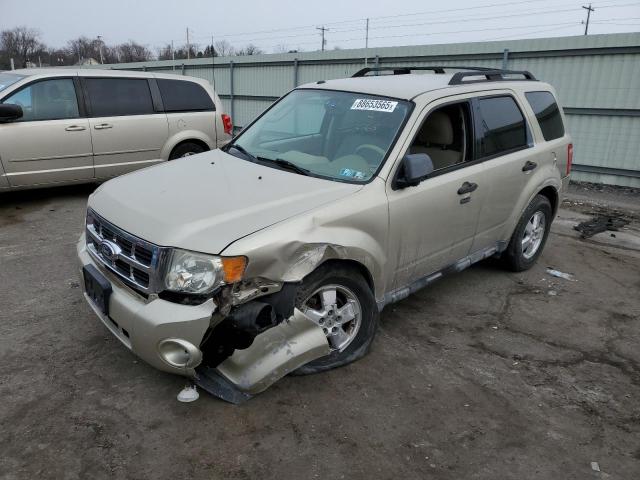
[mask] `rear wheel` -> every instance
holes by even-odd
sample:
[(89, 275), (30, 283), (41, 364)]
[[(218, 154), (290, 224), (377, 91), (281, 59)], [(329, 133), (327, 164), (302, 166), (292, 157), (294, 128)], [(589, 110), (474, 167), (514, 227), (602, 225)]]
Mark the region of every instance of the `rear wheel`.
[(179, 145), (175, 147), (170, 156), (169, 159), (170, 160), (197, 154), (205, 151), (205, 149), (202, 145), (195, 143), (191, 142), (187, 142)]
[(354, 270), (342, 266), (328, 265), (310, 274), (299, 289), (296, 299), (296, 307), (323, 330), (332, 351), (327, 355), (299, 368), (295, 374), (309, 374), (323, 371), (348, 364), (366, 355), (375, 336), (378, 322), (378, 311), (373, 292), (362, 276)]
[(506, 265), (513, 271), (523, 271), (531, 268), (541, 254), (547, 239), (549, 232), (553, 213), (551, 205), (547, 197), (538, 194), (532, 201), (522, 215), (510, 241), (509, 245), (503, 256)]

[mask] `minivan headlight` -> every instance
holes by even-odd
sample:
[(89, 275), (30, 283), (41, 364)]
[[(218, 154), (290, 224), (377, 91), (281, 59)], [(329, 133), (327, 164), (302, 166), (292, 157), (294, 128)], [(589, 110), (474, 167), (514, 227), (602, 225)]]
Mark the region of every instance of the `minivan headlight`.
[(165, 285), (166, 289), (177, 292), (192, 294), (206, 294), (211, 292), (219, 286), (230, 283), (234, 283), (242, 279), (247, 262), (245, 257), (222, 257), (177, 249), (173, 249), (165, 277)]

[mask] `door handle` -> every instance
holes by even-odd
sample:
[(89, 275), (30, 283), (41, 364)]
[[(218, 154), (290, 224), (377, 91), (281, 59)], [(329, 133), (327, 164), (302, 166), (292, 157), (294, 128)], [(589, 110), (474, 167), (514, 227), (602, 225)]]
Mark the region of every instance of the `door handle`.
[(478, 188), (478, 184), (470, 182), (464, 182), (462, 186), (457, 190), (458, 195), (463, 195), (474, 191)]
[(94, 129), (99, 130), (105, 129), (109, 129), (113, 128), (113, 125), (106, 123), (102, 123), (104, 124), (98, 124), (94, 126)]
[(82, 131), (86, 129), (86, 127), (79, 125), (72, 125), (65, 128), (65, 131)]
[(527, 161), (523, 167), (522, 166), (522, 171), (525, 172), (534, 170), (537, 166), (537, 162)]

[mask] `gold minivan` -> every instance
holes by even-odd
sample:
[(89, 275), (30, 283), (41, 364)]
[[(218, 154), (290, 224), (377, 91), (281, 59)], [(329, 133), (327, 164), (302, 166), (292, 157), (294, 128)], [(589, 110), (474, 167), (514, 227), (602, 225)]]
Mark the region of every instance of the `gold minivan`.
[(541, 254), (571, 168), (572, 146), (553, 88), (527, 72), (443, 67), (366, 69), (351, 78), (314, 82), (292, 90), (263, 113), (222, 149), (158, 166), (108, 181), (89, 197), (85, 231), (77, 246), (86, 300), (107, 328), (128, 348), (158, 369), (193, 378), (199, 386), (226, 400), (239, 403), (290, 372), (313, 373), (347, 364), (366, 354), (376, 333), (379, 311), (443, 276), (492, 256), (500, 257), (508, 268), (518, 271), (530, 268)]
[(207, 81), (178, 75), (91, 69), (27, 69), (0, 72), (0, 191), (76, 183), (102, 181), (149, 165), (221, 147), (231, 139), (232, 119), (224, 113), (222, 103)]

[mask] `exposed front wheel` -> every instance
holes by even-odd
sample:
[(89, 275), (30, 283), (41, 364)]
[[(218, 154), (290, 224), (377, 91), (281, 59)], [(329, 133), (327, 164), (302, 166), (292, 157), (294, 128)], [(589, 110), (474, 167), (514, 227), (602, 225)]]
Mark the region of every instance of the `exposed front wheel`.
[(547, 197), (538, 194), (532, 201), (522, 215), (511, 238), (509, 245), (503, 256), (506, 263), (509, 268), (514, 271), (523, 271), (531, 268), (541, 254), (547, 239), (549, 232), (553, 213), (551, 205)]
[(296, 299), (296, 308), (323, 329), (332, 353), (299, 368), (295, 373), (300, 374), (315, 373), (348, 364), (364, 356), (368, 351), (377, 330), (378, 312), (373, 292), (362, 276), (354, 270), (338, 265), (329, 264), (310, 274), (299, 289)]

